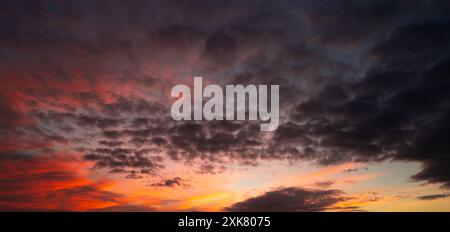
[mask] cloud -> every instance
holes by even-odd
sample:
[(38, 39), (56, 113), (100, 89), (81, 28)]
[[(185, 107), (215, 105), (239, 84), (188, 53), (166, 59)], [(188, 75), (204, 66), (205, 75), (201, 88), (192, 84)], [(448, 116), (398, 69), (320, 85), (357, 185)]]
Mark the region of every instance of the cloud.
[(100, 168), (108, 168), (112, 169), (125, 168), (144, 170), (148, 172), (154, 172), (162, 168), (161, 159), (159, 156), (151, 156), (147, 155), (148, 151), (146, 150), (138, 150), (118, 148), (112, 149), (103, 148), (95, 149), (94, 153), (89, 153), (83, 156), (86, 161), (95, 161), (95, 167)]
[(356, 172), (361, 169), (368, 170), (368, 167), (364, 167), (362, 168), (352, 168), (344, 170), (343, 172), (346, 173)]
[[(340, 84), (339, 88), (346, 90), (336, 95), (336, 87), (322, 89), (305, 101), (299, 104), (292, 114), (292, 120), (290, 124), (281, 125), (276, 136), (280, 142), (289, 138), (292, 143), (284, 143), (281, 147), (285, 149), (299, 143), (309, 147), (309, 157), (322, 165), (331, 165), (349, 161), (360, 162), (378, 162), (389, 159), (423, 162), (423, 170), (412, 177), (413, 180), (426, 181), (432, 183), (441, 183), (444, 187), (449, 187), (450, 177), (446, 167), (450, 165), (447, 161), (450, 151), (448, 145), (444, 142), (449, 126), (448, 90), (450, 82), (444, 77), (450, 75), (448, 67), (450, 60), (446, 55), (450, 48), (447, 44), (431, 43), (430, 41), (447, 35), (440, 30), (424, 31), (416, 29), (417, 25), (407, 25), (400, 28), (380, 47), (390, 47), (383, 49), (376, 47), (380, 63), (368, 71), (365, 77), (360, 81)], [(413, 65), (407, 52), (391, 54), (390, 49), (398, 46), (410, 46), (419, 47), (418, 53), (433, 54), (433, 58), (427, 57), (428, 66)], [(430, 23), (427, 25), (421, 24), (419, 28), (445, 27), (449, 25)], [(397, 42), (397, 38), (410, 38), (407, 42)], [(404, 68), (403, 64), (412, 64), (408, 68)], [(320, 148), (320, 153), (314, 148)]]
[[(261, 160), (308, 161), (324, 166), (348, 162), (374, 163), (388, 160), (421, 162), (423, 168), (411, 179), (450, 186), (450, 148), (447, 141), (450, 124), (449, 91), (450, 59), (448, 3), (436, 1), (416, 1), (395, 4), (391, 1), (337, 1), (306, 2), (254, 1), (204, 2), (186, 3), (182, 1), (143, 1), (137, 4), (124, 1), (48, 3), (44, 1), (19, 4), (13, 2), (2, 2), (0, 46), (0, 93), (0, 152), (10, 154), (0, 159), (14, 162), (28, 158), (16, 154), (32, 154), (77, 152), (74, 161), (91, 163), (94, 168), (135, 179), (163, 172), (165, 160), (193, 166), (198, 173), (213, 174), (224, 172), (227, 165), (257, 165)], [(190, 76), (202, 75), (210, 84), (280, 84), (281, 125), (273, 134), (259, 133), (259, 123), (222, 121), (176, 122), (170, 118), (170, 88), (176, 84), (190, 84)], [(71, 179), (70, 175), (59, 170), (52, 170), (47, 173), (33, 173), (36, 179), (30, 178), (29, 182), (40, 183), (40, 179)], [(318, 192), (307, 190), (281, 190), (274, 195), (292, 194), (313, 196)], [(16, 185), (22, 188), (27, 180), (18, 177)], [(14, 189), (6, 179), (1, 182), (5, 189)]]
[(185, 186), (183, 187), (189, 186), (183, 182), (185, 182), (186, 181), (179, 177), (173, 177), (175, 178), (166, 179), (159, 182), (150, 184), (150, 186), (157, 187), (174, 187)]
[(330, 210), (338, 203), (346, 200), (346, 197), (343, 196), (343, 192), (338, 190), (320, 190), (306, 189), (294, 187), (289, 187), (267, 192), (259, 196), (242, 201), (225, 208), (226, 211), (249, 212), (310, 212)]
[(434, 200), (439, 199), (446, 198), (450, 196), (450, 194), (434, 194), (430, 195), (425, 195), (417, 197), (417, 199), (422, 200)]
[(116, 205), (98, 209), (91, 210), (91, 211), (96, 212), (153, 212), (158, 211), (153, 207), (145, 206), (141, 205), (121, 204), (117, 205)]
[(100, 181), (96, 182), (89, 179), (79, 173), (83, 164), (70, 159), (70, 156), (56, 155), (51, 156), (43, 155), (22, 154), (11, 154), (9, 158), (7, 154), (1, 154), (0, 162), (0, 166), (3, 172), (0, 176), (0, 209), (7, 211), (83, 211), (98, 207), (104, 207), (112, 205), (121, 204), (125, 201), (125, 196), (108, 190), (113, 183), (109, 181)]
[(387, 1), (365, 2), (337, 1), (338, 4), (334, 1), (325, 0), (314, 4), (304, 4), (300, 11), (304, 16), (306, 23), (315, 33), (314, 39), (318, 42), (324, 45), (334, 44), (340, 46), (353, 44), (365, 39), (373, 32), (383, 29), (384, 24), (392, 22), (392, 18), (402, 13), (401, 12), (402, 4), (398, 3), (394, 3)]
[(107, 205), (116, 204), (124, 200), (124, 196), (122, 195), (107, 191), (101, 190), (95, 185), (84, 185), (71, 188), (66, 188), (58, 190), (44, 190), (40, 192), (17, 193), (13, 194), (4, 193), (0, 194), (0, 208), (5, 211), (83, 211), (91, 208), (100, 207), (103, 205)]
[(328, 180), (324, 181), (320, 181), (316, 182), (313, 184), (315, 187), (322, 188), (328, 188), (335, 184), (337, 182), (334, 180)]

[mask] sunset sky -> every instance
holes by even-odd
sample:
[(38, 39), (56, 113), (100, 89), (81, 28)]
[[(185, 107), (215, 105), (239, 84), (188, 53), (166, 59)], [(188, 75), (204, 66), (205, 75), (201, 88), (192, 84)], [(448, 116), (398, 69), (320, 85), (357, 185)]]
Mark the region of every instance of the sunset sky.
[[(361, 0), (355, 1), (328, 0), (308, 1), (134, 1), (51, 0), (37, 1), (7, 0), (0, 3), (0, 211), (450, 211), (450, 1), (415, 1)], [(178, 84), (193, 85), (193, 76), (202, 76), (204, 84), (280, 85), (280, 125), (274, 132), (261, 132), (257, 121), (173, 121), (169, 111), (175, 99), (170, 96), (171, 88)]]

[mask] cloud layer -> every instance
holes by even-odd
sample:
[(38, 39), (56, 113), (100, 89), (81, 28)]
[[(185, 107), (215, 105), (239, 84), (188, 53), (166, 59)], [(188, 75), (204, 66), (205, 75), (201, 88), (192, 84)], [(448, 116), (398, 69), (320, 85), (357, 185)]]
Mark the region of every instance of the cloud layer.
[[(262, 161), (311, 162), (320, 166), (330, 166), (348, 162), (377, 163), (388, 160), (404, 162), (420, 162), (423, 168), (410, 179), (450, 187), (450, 149), (448, 141), (450, 128), (450, 5), (444, 1), (411, 1), (405, 2), (379, 1), (198, 1), (189, 3), (182, 1), (15, 1), (0, 2), (0, 165), (10, 167), (26, 158), (46, 162), (26, 162), (27, 168), (40, 171), (29, 176), (19, 169), (9, 169), (14, 180), (1, 179), (2, 208), (11, 207), (4, 202), (20, 201), (7, 192), (27, 188), (25, 183), (56, 179), (73, 183), (80, 173), (65, 173), (64, 168), (41, 173), (40, 165), (63, 159), (69, 163), (83, 163), (94, 169), (131, 179), (140, 179), (167, 171), (169, 162), (189, 166), (199, 174), (221, 174), (230, 166), (256, 166)], [(259, 123), (222, 121), (176, 122), (170, 118), (170, 88), (176, 84), (192, 84), (192, 76), (203, 76), (204, 82), (220, 84), (280, 84), (281, 125), (274, 133), (260, 133)], [(258, 209), (261, 202), (285, 195), (293, 195), (296, 203), (286, 210), (322, 210), (339, 201), (338, 192), (289, 189), (275, 191), (233, 206), (229, 210)], [(66, 189), (47, 189), (48, 194), (74, 196), (84, 193), (97, 201), (115, 202), (120, 196), (95, 188), (95, 182)], [(172, 187), (180, 186), (185, 178), (175, 174), (152, 185)], [(315, 200), (324, 198), (325, 204), (303, 205), (308, 198)]]

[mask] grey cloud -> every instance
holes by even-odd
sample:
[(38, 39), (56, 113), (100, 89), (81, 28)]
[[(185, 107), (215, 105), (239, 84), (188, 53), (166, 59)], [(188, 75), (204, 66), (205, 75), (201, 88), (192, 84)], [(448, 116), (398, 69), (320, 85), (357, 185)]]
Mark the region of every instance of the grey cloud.
[[(50, 141), (83, 145), (84, 158), (96, 162), (95, 166), (129, 174), (131, 178), (163, 168), (161, 159), (167, 158), (186, 163), (203, 162), (197, 166), (201, 173), (216, 173), (215, 165), (226, 160), (246, 165), (256, 165), (261, 160), (307, 160), (322, 165), (333, 165), (345, 162), (380, 162), (386, 160), (419, 161), (424, 168), (411, 179), (443, 184), (448, 187), (450, 179), (448, 158), (449, 104), (449, 29), (448, 3), (437, 1), (414, 1), (406, 3), (394, 3), (390, 1), (324, 1), (320, 2), (240, 1), (221, 2), (143, 1), (138, 4), (124, 1), (75, 3), (69, 2), (50, 4), (38, 2), (18, 4), (3, 2), (0, 41), (1, 56), (5, 61), (0, 67), (21, 69), (39, 83), (41, 88), (27, 88), (22, 91), (32, 99), (29, 103), (31, 110), (25, 114), (9, 106), (10, 96), (0, 95), (0, 134), (7, 137), (27, 136), (38, 135)], [(211, 82), (249, 84), (280, 84), (282, 123), (272, 137), (261, 134), (256, 124), (247, 122), (175, 122), (170, 119), (168, 95), (171, 85), (182, 80), (160, 75), (167, 72), (154, 67), (169, 67), (173, 74), (184, 76), (203, 74)], [(117, 86), (135, 85), (136, 93), (123, 94), (109, 89), (104, 93), (112, 98), (107, 100), (96, 88), (67, 90), (75, 80), (97, 88), (105, 83)], [(37, 127), (23, 129), (19, 119), (31, 117), (39, 122)], [(68, 96), (78, 99), (80, 106), (56, 101)], [(55, 79), (69, 86), (51, 86)], [(163, 158), (146, 154), (151, 152), (169, 155)], [(42, 104), (64, 110), (41, 109)], [(196, 64), (192, 69), (184, 68), (191, 65), (193, 58)], [(140, 149), (148, 149), (148, 153), (138, 154)], [(69, 73), (81, 68), (82, 74)], [(29, 82), (18, 74), (18, 81)], [(139, 94), (151, 96), (152, 100), (143, 98)], [(109, 150), (96, 150), (98, 145)]]
[(322, 188), (328, 188), (335, 184), (337, 182), (334, 180), (328, 180), (324, 181), (320, 181), (316, 182), (313, 184), (315, 187)]
[(424, 195), (417, 197), (417, 199), (422, 200), (434, 200), (439, 199), (446, 198), (450, 196), (450, 194), (435, 194), (431, 195)]
[(226, 211), (239, 212), (312, 212), (328, 210), (332, 209), (335, 204), (346, 200), (346, 198), (342, 196), (342, 192), (338, 190), (316, 190), (291, 187), (267, 192), (259, 196), (242, 201), (225, 208)]
[(150, 186), (157, 187), (168, 187), (189, 186), (183, 182), (185, 182), (186, 181), (179, 177), (174, 177), (174, 178), (162, 180), (162, 181), (150, 184)]

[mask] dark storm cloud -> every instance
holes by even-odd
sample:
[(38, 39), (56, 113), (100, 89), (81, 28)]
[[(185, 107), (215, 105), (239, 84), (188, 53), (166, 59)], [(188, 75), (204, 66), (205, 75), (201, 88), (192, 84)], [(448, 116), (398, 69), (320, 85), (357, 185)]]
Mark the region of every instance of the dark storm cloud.
[[(203, 153), (216, 153), (230, 151), (230, 152), (234, 149), (246, 149), (252, 146), (245, 146), (246, 140), (242, 139), (247, 137), (242, 133), (246, 133), (248, 127), (244, 125), (234, 134), (232, 130), (233, 129), (226, 131), (226, 127), (221, 128), (222, 123), (210, 123), (203, 124), (195, 123), (181, 123), (172, 127), (169, 131), (171, 144), (174, 148), (182, 150), (187, 152), (191, 155), (199, 155)], [(254, 137), (252, 138), (256, 139), (258, 138)]]
[[(327, 0), (304, 5), (300, 11), (304, 16), (306, 21), (310, 24), (311, 28), (316, 34), (315, 39), (324, 45), (328, 45), (332, 44), (339, 45), (346, 45), (360, 42), (361, 40), (366, 39), (370, 33), (376, 32), (382, 28), (386, 22), (388, 24), (391, 18), (403, 12), (400, 11), (402, 3), (398, 2), (384, 1), (330, 1)], [(407, 3), (413, 5), (414, 1)]]
[(312, 212), (328, 210), (332, 209), (335, 204), (346, 200), (347, 198), (343, 197), (341, 191), (337, 190), (317, 190), (289, 187), (264, 193), (264, 194), (257, 197), (251, 198), (241, 202), (236, 203), (226, 208), (224, 210), (235, 212)]
[(401, 26), (395, 29), (389, 39), (375, 46), (371, 51), (371, 55), (382, 57), (381, 63), (386, 69), (419, 71), (423, 70), (427, 66), (435, 65), (436, 61), (443, 59), (448, 56), (449, 45), (445, 42), (450, 36), (448, 21), (433, 21), (429, 22), (417, 22)]
[[(430, 22), (403, 26), (396, 29), (389, 39), (370, 51), (377, 54), (378, 63), (368, 71), (365, 78), (355, 83), (342, 83), (340, 87), (325, 88), (319, 91), (308, 100), (298, 105), (291, 119), (298, 124), (291, 124), (287, 127), (281, 125), (276, 137), (280, 140), (290, 138), (307, 145), (329, 149), (326, 153), (314, 152), (312, 158), (321, 164), (328, 165), (347, 161), (366, 162), (381, 161), (386, 159), (420, 161), (423, 165), (423, 171), (411, 177), (415, 180), (422, 180), (434, 183), (440, 183), (448, 187), (450, 182), (449, 163), (450, 148), (446, 141), (450, 130), (449, 117), (450, 82), (448, 78), (450, 74), (450, 44), (437, 41), (448, 36), (450, 22)], [(339, 88), (347, 90), (338, 95), (329, 93)]]
[[(10, 138), (23, 136), (44, 138), (48, 141), (83, 147), (84, 158), (94, 162), (96, 167), (137, 178), (163, 168), (162, 159), (166, 158), (190, 164), (200, 161), (199, 173), (217, 173), (223, 170), (223, 160), (245, 165), (256, 165), (261, 160), (307, 160), (322, 165), (332, 165), (344, 162), (380, 162), (386, 160), (419, 161), (424, 168), (411, 179), (450, 186), (448, 133), (450, 129), (450, 90), (449, 4), (444, 1), (410, 1), (401, 3), (389, 1), (209, 1), (190, 2), (178, 1), (119, 1), (53, 2), (2, 1), (0, 18), (0, 72), (6, 77), (12, 76), (9, 72), (20, 70), (13, 78), (20, 84), (2, 85), (2, 89), (10, 86), (19, 94), (0, 95), (0, 136)], [(218, 121), (214, 122), (174, 122), (169, 115), (170, 87), (181, 82), (181, 77), (202, 74), (210, 83), (261, 84), (280, 84), (281, 125), (270, 137), (259, 131), (258, 123)], [(37, 120), (37, 124), (24, 124), (24, 118)], [(15, 103), (28, 96), (26, 104)], [(152, 153), (169, 155), (162, 158)]]

